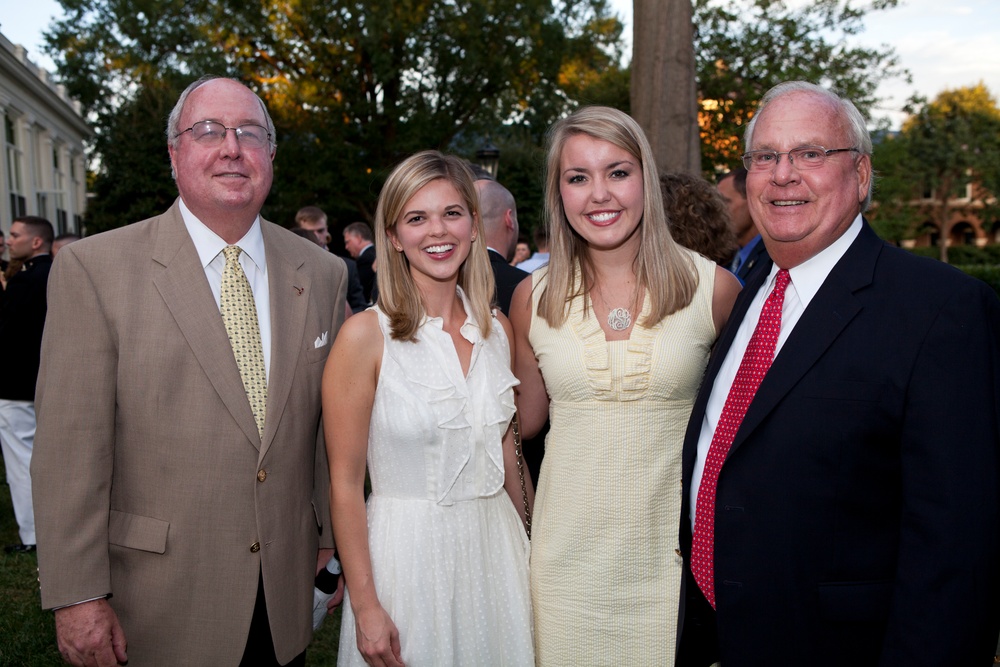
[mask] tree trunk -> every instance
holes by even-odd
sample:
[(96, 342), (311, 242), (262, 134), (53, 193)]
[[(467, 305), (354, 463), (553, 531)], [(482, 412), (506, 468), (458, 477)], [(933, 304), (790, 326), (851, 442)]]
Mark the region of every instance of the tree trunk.
[(951, 213), (950, 198), (954, 188), (953, 183), (953, 179), (946, 174), (942, 174), (940, 183), (936, 191), (937, 210), (939, 233), (939, 260), (948, 264), (948, 241), (950, 234), (950, 221)]
[(647, 135), (660, 171), (676, 171), (700, 174), (700, 139), (697, 121), (697, 99), (693, 43), (692, 0), (633, 0), (633, 50), (630, 97), (632, 114)]

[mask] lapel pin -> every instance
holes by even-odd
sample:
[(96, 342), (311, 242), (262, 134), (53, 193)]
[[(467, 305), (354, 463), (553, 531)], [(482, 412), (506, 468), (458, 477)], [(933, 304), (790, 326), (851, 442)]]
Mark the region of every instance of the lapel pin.
[(296, 291), (298, 296), (302, 295), (304, 291), (304, 288), (293, 285), (293, 287)]

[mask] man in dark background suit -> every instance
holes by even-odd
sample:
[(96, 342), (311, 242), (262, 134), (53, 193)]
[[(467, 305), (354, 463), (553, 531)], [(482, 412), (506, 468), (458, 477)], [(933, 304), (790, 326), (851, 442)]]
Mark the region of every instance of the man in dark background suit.
[[(302, 230), (308, 233), (308, 238), (327, 250), (332, 250), (329, 246), (332, 240), (328, 227), (328, 218), (324, 211), (316, 206), (305, 206), (298, 210), (295, 217), (295, 229)], [(347, 267), (347, 303), (350, 309), (349, 315), (361, 312), (368, 307), (368, 303), (364, 295), (355, 259), (341, 257)]]
[(52, 259), (50, 252), (53, 239), (53, 228), (48, 220), (33, 215), (14, 219), (11, 226), (9, 247), (11, 259), (21, 263), (21, 269), (12, 275), (0, 296), (0, 350), (5, 355), (6, 365), (3, 380), (0, 384), (0, 434), (7, 476), (21, 543), (5, 546), (5, 553), (25, 553), (34, 551), (36, 542), (31, 482), (29, 469), (36, 426), (34, 399), (47, 306), (46, 291)]
[(726, 202), (730, 216), (730, 225), (737, 238), (740, 247), (729, 268), (743, 284), (754, 267), (768, 259), (766, 247), (752, 220), (748, 205), (746, 187), (747, 169), (741, 166), (720, 177), (717, 183), (717, 189)]
[(509, 311), (510, 301), (515, 287), (530, 274), (510, 265), (509, 262), (517, 243), (519, 226), (517, 220), (516, 205), (513, 195), (503, 186), (494, 180), (480, 179), (475, 182), (480, 200), (480, 209), (489, 256), (496, 283), (496, 304), (506, 316)]
[(345, 247), (357, 265), (358, 274), (366, 300), (371, 304), (377, 299), (376, 280), (376, 252), (371, 228), (365, 222), (354, 222), (346, 226), (343, 233)]
[[(945, 265), (912, 255), (881, 242), (861, 216), (872, 196), (871, 142), (864, 120), (851, 103), (809, 83), (793, 82), (773, 88), (765, 97), (746, 134), (749, 206), (772, 259), (753, 271), (711, 359), (685, 439), (681, 546), (686, 565), (678, 664), (741, 667), (805, 664), (823, 667), (988, 665), (1000, 625), (1000, 543), (1000, 473), (1000, 302), (987, 286)], [(784, 293), (775, 358), (740, 416), (730, 400), (747, 374), (739, 368), (765, 300), (786, 269), (791, 281)]]

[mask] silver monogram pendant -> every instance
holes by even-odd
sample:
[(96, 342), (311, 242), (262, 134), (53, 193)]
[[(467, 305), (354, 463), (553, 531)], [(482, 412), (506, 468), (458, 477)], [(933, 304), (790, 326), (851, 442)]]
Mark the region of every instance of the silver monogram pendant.
[(607, 323), (610, 328), (615, 331), (623, 331), (628, 329), (631, 324), (631, 314), (626, 308), (617, 308), (611, 310), (608, 315)]

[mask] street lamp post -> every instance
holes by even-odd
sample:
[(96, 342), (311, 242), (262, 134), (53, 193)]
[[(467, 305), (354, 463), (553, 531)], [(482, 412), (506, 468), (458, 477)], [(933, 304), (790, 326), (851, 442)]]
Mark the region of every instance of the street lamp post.
[(497, 177), (500, 152), (499, 148), (492, 144), (488, 137), (485, 142), (476, 152), (476, 158), (479, 165), (495, 179)]

